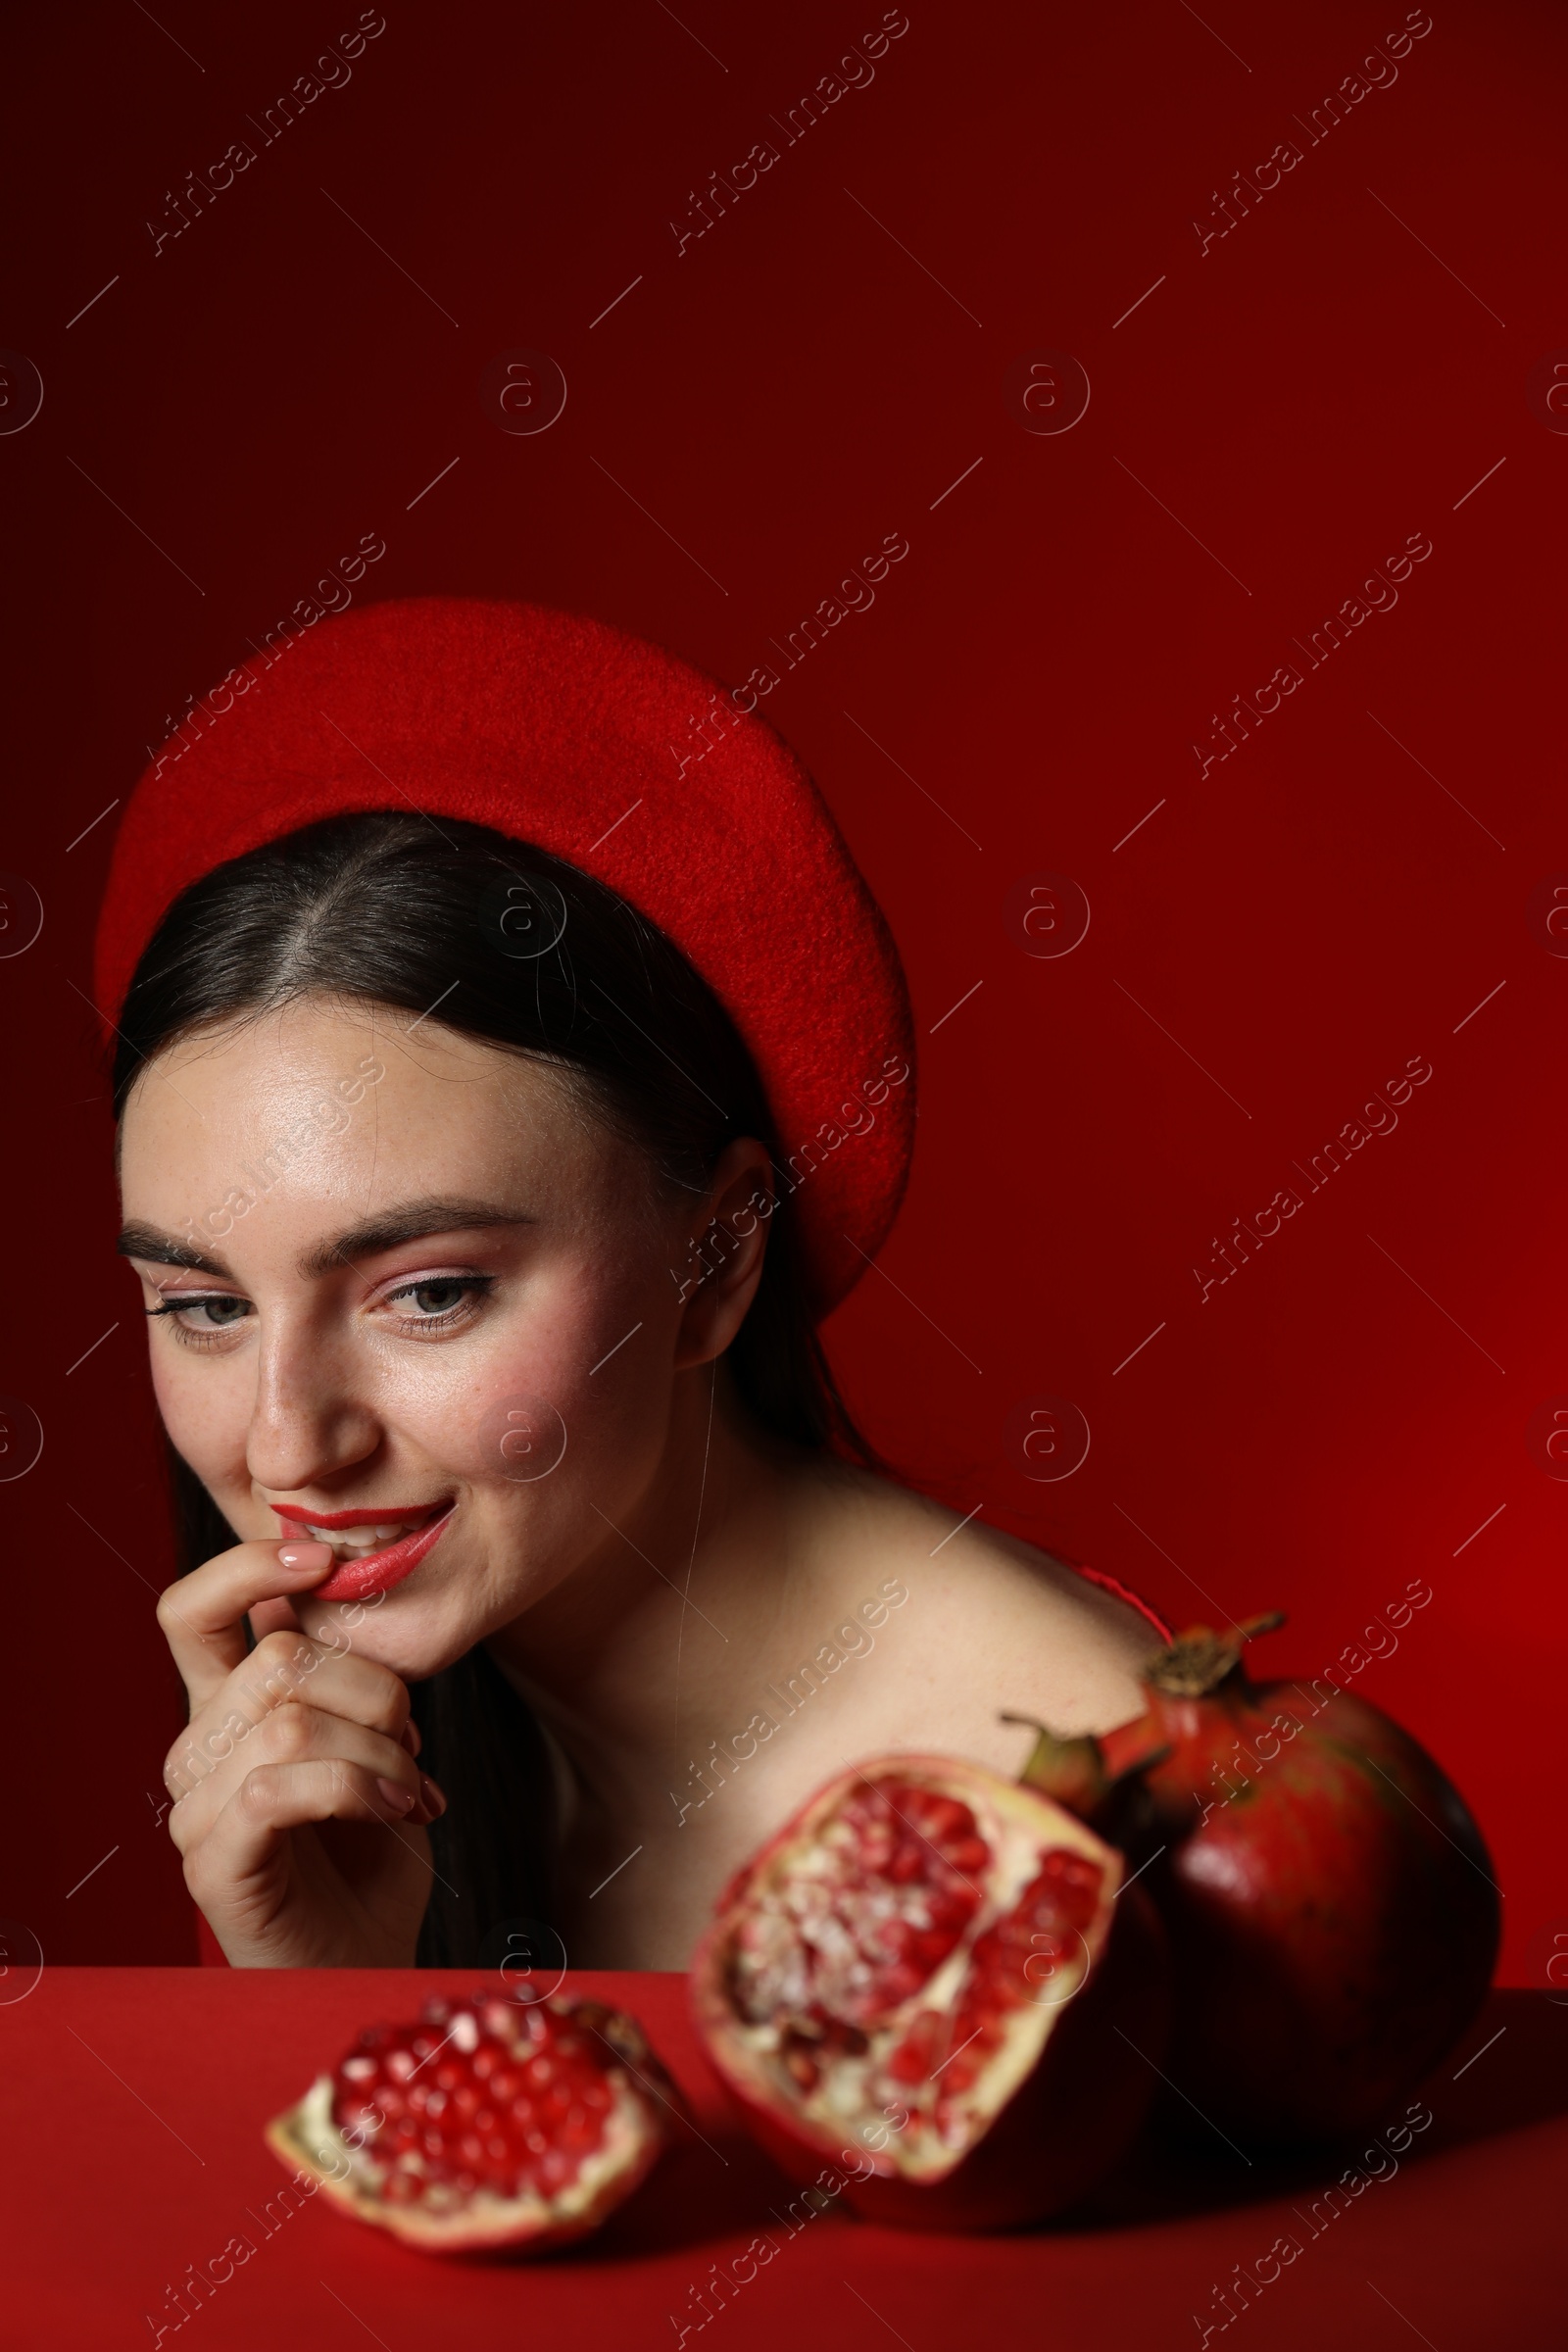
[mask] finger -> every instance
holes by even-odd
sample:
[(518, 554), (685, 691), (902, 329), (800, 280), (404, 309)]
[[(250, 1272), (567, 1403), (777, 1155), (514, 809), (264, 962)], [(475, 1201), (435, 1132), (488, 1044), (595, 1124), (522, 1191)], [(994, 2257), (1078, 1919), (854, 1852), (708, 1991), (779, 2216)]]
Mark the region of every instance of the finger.
[(256, 1603), (247, 1614), (253, 1641), (259, 1642), (270, 1633), (276, 1631), (299, 1632), (303, 1630), (292, 1603), (286, 1598), (279, 1597)]
[(402, 1792), (390, 1800), (379, 1788), (377, 1776), (363, 1765), (324, 1758), (260, 1766), (248, 1771), (216, 1817), (208, 1836), (186, 1855), (185, 1884), (204, 1912), (232, 1900), (240, 1882), (261, 1873), (275, 1857), (279, 1843), (289, 1831), (328, 1820), (370, 1823), (401, 1831), (409, 1819)]
[(307, 1591), (323, 1580), (334, 1562), (330, 1546), (313, 1542), (246, 1542), (209, 1561), (166, 1590), (159, 1601), (158, 1618), (185, 1686), (193, 1711), (210, 1698), (247, 1653), (243, 1618), (259, 1602)]
[(411, 1717), (408, 1686), (390, 1669), (301, 1634), (276, 1632), (266, 1637), (197, 1710), (165, 1760), (165, 1783), (178, 1798), (206, 1780), (269, 1714), (292, 1702), (345, 1719), (400, 1741)]
[(218, 1815), (250, 1772), (264, 1765), (289, 1764), (325, 1758), (358, 1765), (375, 1777), (390, 1803), (396, 1791), (405, 1818), (422, 1827), (445, 1810), (445, 1799), (435, 1784), (421, 1774), (410, 1752), (395, 1739), (303, 1704), (279, 1706), (237, 1740), (171, 1811), (170, 1832), (180, 1852), (188, 1852), (208, 1835)]
[[(384, 1789), (395, 1787), (402, 1791), (406, 1812), (434, 1819), (446, 1802), (402, 1743), (385, 1734), (304, 1704), (283, 1705), (262, 1720), (196, 1794), (200, 1796), (222, 1780), (221, 1802), (225, 1800), (248, 1771), (264, 1764), (290, 1763), (326, 1758), (362, 1765), (381, 1782)], [(193, 1819), (219, 1810), (218, 1801), (201, 1808), (193, 1798)]]

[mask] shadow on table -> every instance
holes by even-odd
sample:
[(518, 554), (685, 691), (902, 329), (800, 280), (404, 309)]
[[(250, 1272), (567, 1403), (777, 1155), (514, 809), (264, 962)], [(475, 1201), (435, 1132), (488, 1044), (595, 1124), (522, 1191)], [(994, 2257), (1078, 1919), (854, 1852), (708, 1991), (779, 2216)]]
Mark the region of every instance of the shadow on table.
[(594, 2256), (606, 2261), (630, 2260), (688, 2247), (694, 2251), (721, 2238), (751, 2238), (767, 2228), (780, 2237), (778, 2224), (790, 2200), (800, 2193), (737, 2126), (721, 2126), (705, 2113), (700, 2141), (691, 2128), (676, 2126), (674, 2143), (648, 2181), (595, 2239)]
[[(1073, 2234), (1152, 2225), (1320, 2189), (1374, 2145), (1376, 2132), (1288, 2158), (1236, 2148), (1190, 2115), (1174, 2125), (1166, 2114), (1092, 2199), (1038, 2234)], [(1398, 2158), (1400, 2164), (1568, 2113), (1568, 2005), (1535, 1992), (1495, 1991), (1456, 2051), (1415, 2093), (1431, 2111), (1433, 2122)], [(612, 2264), (755, 2234), (778, 2224), (796, 2191), (743, 2132), (704, 2106), (699, 2120), (675, 2127), (675, 2144), (642, 2190), (596, 2235), (588, 2259)], [(1393, 2128), (1405, 2113), (1402, 2100), (1385, 2121)], [(582, 2260), (587, 2250), (567, 2247), (561, 2259)]]
[[(1144, 2139), (1097, 2193), (1054, 2228), (1072, 2231), (1126, 2228), (1272, 2199), (1338, 2177), (1380, 2138), (1378, 2129), (1339, 2144), (1289, 2156), (1239, 2148), (1172, 2101)], [(1452, 2054), (1413, 2093), (1430, 2110), (1433, 2122), (1398, 2159), (1406, 2163), (1568, 2113), (1568, 2003), (1538, 1992), (1505, 1989), (1493, 1992), (1475, 2024)], [(1401, 2120), (1403, 2101), (1386, 2121), (1391, 2128)]]

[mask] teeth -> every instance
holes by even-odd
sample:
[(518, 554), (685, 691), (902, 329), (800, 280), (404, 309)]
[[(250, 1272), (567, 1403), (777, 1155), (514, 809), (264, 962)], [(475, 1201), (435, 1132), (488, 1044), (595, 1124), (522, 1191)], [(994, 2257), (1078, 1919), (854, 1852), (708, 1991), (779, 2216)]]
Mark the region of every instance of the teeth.
[(394, 1522), (335, 1530), (308, 1526), (306, 1532), (312, 1539), (327, 1544), (340, 1562), (360, 1559), (389, 1544), (422, 1522)]

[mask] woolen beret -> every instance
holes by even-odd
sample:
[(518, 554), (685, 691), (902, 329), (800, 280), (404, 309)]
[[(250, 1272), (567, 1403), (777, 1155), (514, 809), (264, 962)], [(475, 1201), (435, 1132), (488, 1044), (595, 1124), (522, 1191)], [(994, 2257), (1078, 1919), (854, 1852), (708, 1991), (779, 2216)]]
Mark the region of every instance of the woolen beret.
[(119, 832), (97, 937), (96, 1001), (107, 1021), (117, 1021), (138, 960), (174, 898), (220, 863), (331, 815), (390, 808), (466, 819), (540, 847), (611, 887), (668, 936), (723, 1004), (755, 1060), (774, 1118), (781, 1173), (793, 1192), (813, 1309), (823, 1314), (844, 1297), (887, 1235), (906, 1182), (914, 1127), (914, 1045), (905, 979), (889, 931), (814, 784), (741, 688), (732, 692), (657, 647), (591, 620), (526, 605), (433, 597), (376, 604), (275, 640), (206, 696), (141, 776)]

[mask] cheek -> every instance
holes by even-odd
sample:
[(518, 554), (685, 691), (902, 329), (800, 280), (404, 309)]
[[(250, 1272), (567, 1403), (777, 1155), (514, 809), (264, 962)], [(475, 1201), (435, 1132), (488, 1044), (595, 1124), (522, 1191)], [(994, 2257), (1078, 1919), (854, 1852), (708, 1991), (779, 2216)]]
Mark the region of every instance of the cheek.
[(396, 1423), (434, 1461), (463, 1482), (526, 1503), (529, 1491), (545, 1481), (573, 1485), (584, 1474), (621, 1486), (626, 1468), (659, 1446), (666, 1424), (674, 1315), (671, 1303), (645, 1284), (612, 1279), (556, 1284), (490, 1327), (459, 1359), (438, 1348), (400, 1366), (385, 1404)]
[(163, 1425), (174, 1447), (209, 1487), (217, 1489), (236, 1479), (246, 1482), (245, 1456), (251, 1398), (249, 1380), (225, 1379), (218, 1365), (181, 1361), (167, 1337), (155, 1324), (152, 1331), (151, 1373), (155, 1398)]

